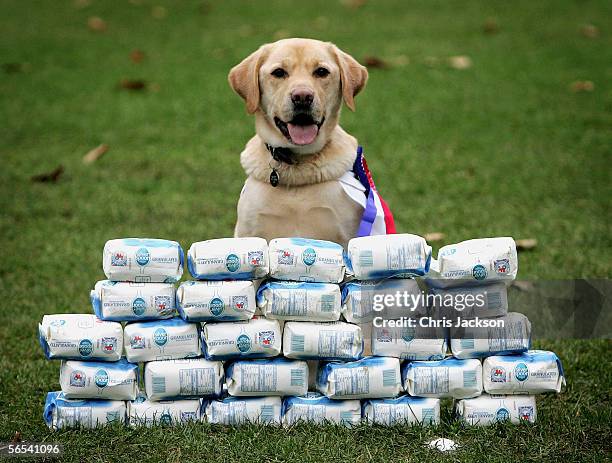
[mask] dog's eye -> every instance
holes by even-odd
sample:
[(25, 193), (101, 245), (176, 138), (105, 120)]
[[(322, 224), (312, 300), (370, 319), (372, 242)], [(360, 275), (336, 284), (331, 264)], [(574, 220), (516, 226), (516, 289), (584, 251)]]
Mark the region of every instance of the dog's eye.
[(277, 78), (283, 78), (287, 76), (288, 75), (286, 71), (284, 69), (280, 68), (277, 68), (273, 70), (271, 74), (272, 75)]
[(328, 76), (330, 73), (331, 72), (327, 69), (322, 67), (318, 67), (314, 72), (314, 76), (315, 75), (322, 78)]

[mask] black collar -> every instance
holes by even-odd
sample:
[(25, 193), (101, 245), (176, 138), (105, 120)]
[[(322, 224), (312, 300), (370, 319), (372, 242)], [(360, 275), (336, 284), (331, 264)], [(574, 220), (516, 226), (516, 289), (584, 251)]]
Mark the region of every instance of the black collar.
[(266, 143), (265, 145), (274, 160), (280, 163), (290, 164), (288, 165), (296, 164), (297, 162), (294, 157), (294, 153), (288, 148), (284, 147), (273, 147)]

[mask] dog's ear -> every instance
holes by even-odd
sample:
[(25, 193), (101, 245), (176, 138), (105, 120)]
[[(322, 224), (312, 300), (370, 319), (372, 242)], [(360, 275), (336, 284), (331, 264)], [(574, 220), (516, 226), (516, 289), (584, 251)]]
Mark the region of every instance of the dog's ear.
[(347, 106), (351, 111), (355, 110), (354, 98), (366, 85), (368, 78), (368, 73), (367, 69), (356, 61), (353, 57), (339, 49), (338, 47), (332, 44), (332, 50), (335, 56), (340, 72), (342, 95)]
[(258, 109), (260, 97), (259, 80), (259, 70), (263, 62), (266, 46), (264, 45), (246, 58), (240, 63), (232, 68), (228, 76), (228, 80), (230, 85), (235, 92), (245, 100), (248, 113), (253, 114)]

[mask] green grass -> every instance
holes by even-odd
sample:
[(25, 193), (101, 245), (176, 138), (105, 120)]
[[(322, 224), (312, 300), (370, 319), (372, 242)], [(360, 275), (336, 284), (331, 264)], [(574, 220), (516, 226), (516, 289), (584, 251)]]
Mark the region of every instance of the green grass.
[[(539, 346), (556, 350), (565, 363), (569, 384), (565, 394), (540, 398), (537, 425), (465, 430), (450, 422), (448, 414), (440, 430), (361, 428), (354, 430), (299, 427), (289, 431), (251, 427), (238, 430), (204, 426), (167, 429), (48, 433), (40, 415), (46, 391), (58, 388), (58, 363), (45, 361), (36, 340), (36, 324), (45, 313), (89, 311), (88, 291), (101, 277), (101, 250), (106, 239), (127, 236), (171, 237), (187, 247), (193, 241), (232, 235), (236, 201), (244, 179), (238, 156), (254, 125), (226, 83), (227, 70), (262, 43), (284, 36), (308, 36), (332, 41), (359, 59), (371, 54), (392, 61), (404, 54), (410, 63), (371, 71), (368, 87), (357, 99), (357, 111), (343, 113), (343, 126), (364, 145), (377, 185), (394, 212), (400, 232), (445, 232), (447, 243), (481, 236), (508, 235), (539, 240), (536, 249), (519, 257), (522, 278), (609, 278), (611, 273), (610, 184), (612, 23), (610, 2), (530, 1), (504, 2), (372, 1), (354, 10), (337, 1), (266, 2), (98, 1), (79, 9), (70, 1), (4, 1), (0, 4), (1, 63), (21, 63), (0, 70), (0, 235), (2, 246), (0, 272), (0, 440), (7, 440), (18, 430), (24, 439), (63, 442), (69, 461), (116, 461), (130, 458), (157, 461), (284, 461), (429, 461), (439, 457), (421, 445), (430, 437), (444, 435), (463, 445), (448, 461), (604, 461), (610, 457), (610, 341), (542, 342)], [(64, 165), (65, 173), (56, 184), (31, 183), (30, 176)], [(80, 158), (99, 143), (109, 143), (110, 151), (98, 163), (84, 166)], [(153, 89), (130, 92), (116, 88), (122, 78), (145, 79)], [(450, 69), (444, 59), (453, 55), (470, 55), (474, 66), (465, 70)], [(89, 16), (102, 16), (109, 25), (105, 33), (90, 32), (86, 25)], [(594, 81), (594, 91), (573, 93), (569, 86), (576, 80)], [(485, 35), (481, 28), (487, 17), (496, 17), (500, 32)], [(597, 38), (583, 37), (579, 28), (590, 22), (602, 31)], [(130, 50), (143, 49), (147, 58), (139, 65), (129, 61)], [(158, 20), (150, 15), (153, 5), (166, 5), (167, 17)]]

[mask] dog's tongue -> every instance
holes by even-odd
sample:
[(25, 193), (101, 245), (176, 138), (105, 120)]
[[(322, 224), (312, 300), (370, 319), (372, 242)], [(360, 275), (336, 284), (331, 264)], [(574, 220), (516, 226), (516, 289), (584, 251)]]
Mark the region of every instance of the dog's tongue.
[(296, 125), (289, 122), (287, 125), (290, 137), (293, 143), (297, 145), (306, 145), (312, 143), (316, 137), (318, 133), (318, 128), (316, 124), (306, 125)]

